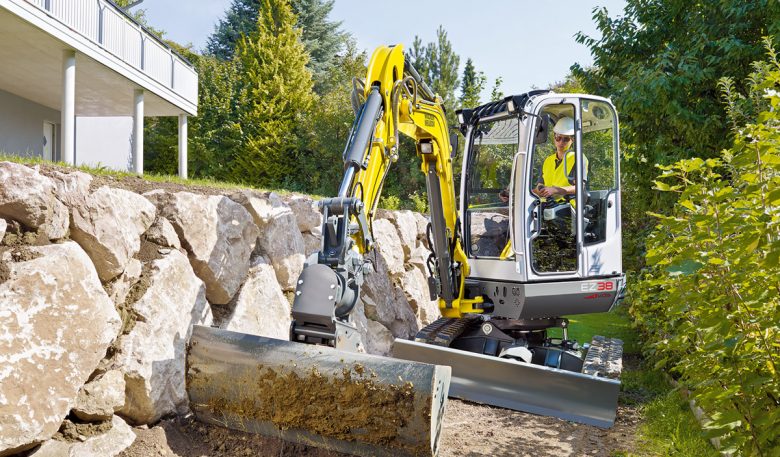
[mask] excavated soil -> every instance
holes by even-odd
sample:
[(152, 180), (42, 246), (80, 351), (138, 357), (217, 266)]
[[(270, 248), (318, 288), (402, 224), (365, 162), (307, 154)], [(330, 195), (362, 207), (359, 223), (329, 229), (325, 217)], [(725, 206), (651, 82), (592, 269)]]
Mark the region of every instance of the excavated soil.
[[(551, 457), (568, 456), (572, 457), (589, 456), (607, 457), (629, 452), (638, 452), (635, 435), (640, 416), (637, 406), (620, 406), (615, 426), (608, 430), (555, 419), (450, 399), (446, 410), (440, 446), (439, 457), (512, 457), (516, 456)], [(228, 457), (239, 456), (268, 457), (293, 457), (298, 456), (321, 457), (339, 457), (345, 454), (287, 443), (279, 440), (202, 424), (190, 418), (164, 421), (154, 427), (134, 429), (138, 439), (119, 457)]]
[(86, 438), (103, 434), (109, 431), (112, 427), (112, 421), (94, 422), (87, 422), (81, 421), (73, 417), (71, 417), (64, 420), (58, 431), (54, 436), (53, 439), (61, 441), (72, 442), (77, 442), (84, 441)]

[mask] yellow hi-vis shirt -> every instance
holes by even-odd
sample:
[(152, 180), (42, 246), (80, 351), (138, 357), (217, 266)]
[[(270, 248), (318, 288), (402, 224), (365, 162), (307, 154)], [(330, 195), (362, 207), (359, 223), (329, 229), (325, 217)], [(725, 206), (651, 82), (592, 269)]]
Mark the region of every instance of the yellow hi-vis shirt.
[[(556, 164), (557, 160), (557, 154), (553, 154), (546, 158), (542, 167), (542, 178), (544, 186), (567, 187), (575, 184), (576, 176), (575, 161), (575, 150), (566, 151), (562, 160)], [(555, 201), (560, 202), (567, 201), (563, 196), (558, 196)], [(576, 208), (576, 202), (573, 198), (570, 203)], [(585, 170), (587, 170), (587, 159), (585, 159)], [(585, 179), (588, 179), (586, 174)]]

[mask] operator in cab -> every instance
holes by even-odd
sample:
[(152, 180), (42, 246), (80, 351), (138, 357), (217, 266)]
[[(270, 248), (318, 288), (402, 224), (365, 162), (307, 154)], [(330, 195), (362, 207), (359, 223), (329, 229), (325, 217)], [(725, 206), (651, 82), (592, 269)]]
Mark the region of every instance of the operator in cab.
[[(576, 194), (575, 181), (576, 177), (575, 158), (575, 153), (572, 148), (574, 133), (574, 120), (570, 117), (563, 117), (556, 122), (553, 128), (556, 154), (548, 156), (543, 163), (539, 181), (533, 192), (540, 197), (562, 203), (567, 195), (572, 195)], [(572, 206), (577, 205), (572, 199)]]
[(543, 209), (543, 231), (546, 235), (536, 240), (535, 253), (536, 267), (538, 271), (568, 271), (576, 268), (576, 245), (574, 215), (576, 188), (576, 152), (574, 147), (574, 121), (572, 117), (566, 116), (559, 118), (553, 127), (555, 152), (546, 157), (537, 175), (539, 180), (532, 192), (541, 198)]

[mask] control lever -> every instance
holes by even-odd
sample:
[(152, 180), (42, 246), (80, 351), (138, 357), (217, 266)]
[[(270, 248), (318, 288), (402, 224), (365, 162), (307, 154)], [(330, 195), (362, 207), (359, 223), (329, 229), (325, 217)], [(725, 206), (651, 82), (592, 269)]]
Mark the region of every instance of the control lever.
[(532, 202), (531, 206), (532, 224), (533, 222), (530, 239), (536, 238), (539, 234), (541, 230), (541, 201), (537, 199)]

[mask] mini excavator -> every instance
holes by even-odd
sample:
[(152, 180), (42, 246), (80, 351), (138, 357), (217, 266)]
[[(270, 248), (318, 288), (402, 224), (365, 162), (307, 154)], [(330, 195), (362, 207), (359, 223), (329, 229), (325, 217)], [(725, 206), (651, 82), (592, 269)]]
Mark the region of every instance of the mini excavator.
[[(456, 112), (457, 128), (465, 139), (461, 149), (457, 133), (449, 130), (442, 99), (431, 91), (397, 45), (376, 48), (370, 60), (365, 81), (355, 81), (352, 99), (356, 117), (343, 154), (345, 172), (336, 196), (318, 202), (323, 217), (321, 250), (307, 259), (294, 296), (290, 342), (202, 327), (194, 328), (188, 355), (188, 390), (193, 409), (200, 420), (357, 455), (375, 456), (436, 455), (447, 396), (605, 427), (613, 425), (620, 383), (622, 341), (598, 336), (585, 345), (569, 339), (567, 315), (606, 312), (616, 305), (626, 285), (622, 269), (618, 116), (610, 100), (596, 96), (536, 90)], [(353, 312), (359, 302), (361, 284), (373, 268), (368, 255), (375, 247), (372, 225), (385, 178), (399, 153), (400, 133), (414, 139), (425, 179), (430, 212), (426, 238), (431, 252), (428, 262), (430, 298), (438, 301), (441, 317), (420, 330), (413, 341), (396, 339), (392, 358), (365, 355)], [(557, 153), (553, 138), (564, 132), (572, 146), (551, 165), (563, 168), (574, 190), (565, 195), (540, 197), (536, 187), (545, 183), (546, 160)], [(462, 168), (457, 190), (453, 163), (462, 148)]]

